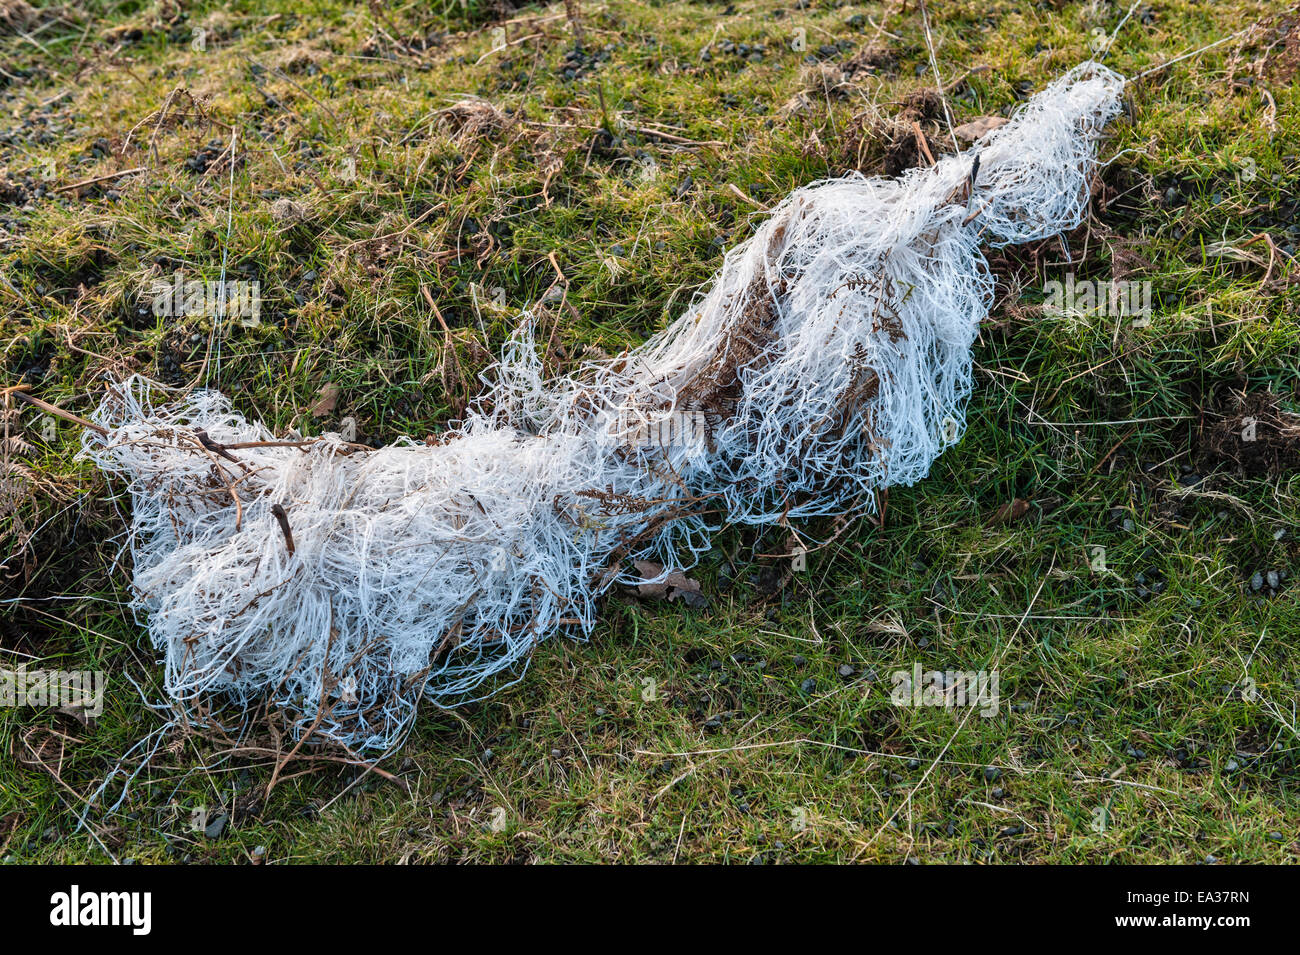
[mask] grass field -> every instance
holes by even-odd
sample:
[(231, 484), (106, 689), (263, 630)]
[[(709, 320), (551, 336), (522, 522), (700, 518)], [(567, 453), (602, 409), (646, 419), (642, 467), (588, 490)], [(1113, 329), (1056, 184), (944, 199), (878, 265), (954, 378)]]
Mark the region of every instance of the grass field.
[[(1300, 859), (1300, 626), (1294, 577), (1300, 552), (1297, 289), (1300, 12), (1277, 2), (1150, 0), (1119, 31), (1106, 62), (1130, 77), (1259, 22), (1258, 28), (1134, 84), (1106, 143), (1090, 221), (1070, 236), (992, 255), (1000, 296), (976, 347), (977, 380), (967, 435), (917, 487), (893, 489), (883, 525), (857, 524), (793, 572), (773, 537), (731, 528), (697, 571), (707, 608), (611, 595), (593, 639), (542, 644), (524, 681), (487, 702), (447, 712), (424, 709), (408, 742), (376, 771), (313, 758), (288, 764), (268, 796), (276, 752), (244, 752), (200, 734), (169, 733), (124, 796), (117, 776), (77, 829), (76, 815), (135, 742), (162, 726), (160, 668), (130, 613), (121, 490), (77, 458), (79, 430), (5, 397), (0, 523), (0, 666), (106, 672), (106, 711), (89, 722), (49, 709), (0, 709), (0, 856), (7, 861), (266, 862), (1286, 862)], [(85, 415), (110, 379), (137, 371), (174, 386), (205, 378), (274, 429), (322, 433), (351, 418), (365, 443), (436, 433), (458, 412), (521, 309), (563, 278), (571, 306), (556, 337), (559, 360), (624, 349), (665, 325), (762, 212), (792, 188), (851, 169), (892, 174), (951, 146), (941, 116), (910, 95), (935, 85), (917, 2), (591, 2), (518, 7), (433, 0), (431, 4), (94, 2), (41, 8), (0, 0), (0, 383)], [(957, 124), (1001, 114), (1080, 60), (1129, 10), (1105, 3), (930, 0), (934, 58)], [(149, 290), (174, 276), (216, 281), (260, 282), (260, 324), (224, 327), (217, 364), (206, 319), (155, 317)], [(997, 672), (997, 711), (893, 703), (893, 674), (914, 669)], [(1066, 277), (1151, 283), (1151, 321), (1044, 307), (1044, 284)]]

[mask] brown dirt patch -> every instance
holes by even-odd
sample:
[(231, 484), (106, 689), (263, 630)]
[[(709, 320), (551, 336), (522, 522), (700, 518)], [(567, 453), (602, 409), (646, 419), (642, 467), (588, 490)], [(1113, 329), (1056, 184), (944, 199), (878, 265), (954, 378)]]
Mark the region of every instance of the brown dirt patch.
[(1300, 416), (1281, 408), (1279, 396), (1270, 391), (1246, 392), (1229, 387), (1213, 397), (1203, 410), (1196, 440), (1197, 458), (1203, 471), (1226, 467), (1244, 477), (1275, 477), (1300, 467)]

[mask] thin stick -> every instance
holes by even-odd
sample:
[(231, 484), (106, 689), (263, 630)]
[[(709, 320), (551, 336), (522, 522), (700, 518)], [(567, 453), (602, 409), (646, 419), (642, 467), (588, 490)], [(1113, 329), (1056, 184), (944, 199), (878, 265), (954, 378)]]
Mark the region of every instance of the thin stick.
[(1102, 466), (1116, 453), (1125, 442), (1135, 434), (1137, 430), (1137, 425), (1130, 429), (1094, 464), (1088, 473), (1091, 474), (1097, 473)]
[(281, 504), (277, 503), (272, 505), (271, 512), (278, 522), (283, 535), (285, 539), (288, 552), (292, 556), (295, 552), (295, 545), (285, 509)]
[(926, 141), (925, 136), (921, 129), (919, 122), (913, 121), (912, 126), (917, 144), (925, 156), (931, 166), (935, 166), (936, 162)]
[(733, 183), (728, 183), (726, 189), (732, 193), (743, 201), (762, 211), (767, 211), (769, 208), (757, 200), (751, 197)]
[(557, 276), (557, 282), (565, 284), (567, 287), (568, 280), (557, 262), (556, 253), (553, 249), (548, 255), (548, 260), (552, 266)]
[(51, 415), (94, 431), (101, 435), (107, 436), (109, 433), (108, 429), (55, 406), (38, 398), (25, 393), (26, 385), (20, 385), (5, 391)]
[(50, 192), (64, 192), (99, 183), (146, 171), (146, 167), (141, 166), (108, 174), (55, 188)]
[(212, 440), (205, 430), (201, 429), (196, 429), (194, 433), (199, 442), (208, 450), (234, 463), (242, 465), (239, 459), (230, 454), (226, 447)]

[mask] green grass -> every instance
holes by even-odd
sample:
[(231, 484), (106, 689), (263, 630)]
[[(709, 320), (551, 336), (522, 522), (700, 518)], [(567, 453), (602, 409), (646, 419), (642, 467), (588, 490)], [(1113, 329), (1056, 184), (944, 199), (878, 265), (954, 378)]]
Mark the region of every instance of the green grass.
[[(341, 764), (292, 763), (267, 799), (272, 762), (197, 736), (170, 736), (112, 815), (97, 807), (79, 832), (74, 815), (133, 743), (163, 723), (139, 698), (161, 694), (153, 652), (119, 603), (130, 597), (119, 490), (77, 458), (77, 427), (62, 423), (48, 442), (31, 410), (10, 412), (0, 527), (7, 562), (0, 590), (0, 665), (106, 671), (107, 711), (88, 727), (50, 710), (0, 709), (0, 856), (17, 861), (243, 861), (260, 845), (271, 862), (467, 861), (1278, 862), (1298, 859), (1300, 628), (1293, 585), (1255, 591), (1255, 572), (1300, 570), (1300, 485), (1292, 468), (1245, 475), (1207, 456), (1198, 437), (1203, 412), (1233, 390), (1274, 391), (1295, 411), (1300, 319), (1286, 258), (1298, 242), (1297, 28), (1279, 34), (1281, 3), (1147, 3), (1119, 34), (1108, 62), (1130, 76), (1266, 17), (1273, 26), (1179, 64), (1135, 88), (1106, 148), (1105, 207), (1072, 236), (995, 257), (1001, 295), (976, 350), (978, 377), (967, 436), (918, 486), (891, 491), (885, 527), (854, 526), (773, 596), (754, 579), (777, 571), (772, 539), (731, 528), (698, 573), (711, 604), (701, 611), (614, 594), (590, 643), (556, 639), (538, 649), (526, 679), (487, 702), (448, 713), (424, 708), (407, 744), (381, 765), (406, 785)], [(503, 22), (485, 3), (403, 4), (377, 20), (358, 4), (309, 1), (194, 5), (93, 3), (0, 32), (0, 334), (4, 379), (79, 414), (93, 407), (107, 377), (137, 371), (183, 386), (201, 371), (209, 327), (154, 318), (147, 306), (154, 279), (219, 277), (224, 249), (232, 276), (261, 281), (262, 325), (225, 330), (214, 384), (274, 429), (331, 430), (351, 415), (367, 442), (437, 433), (464, 396), (439, 373), (444, 336), (420, 290), (436, 300), (466, 373), (481, 371), (526, 306), (564, 274), (573, 308), (557, 332), (563, 357), (624, 348), (663, 326), (751, 227), (758, 204), (850, 167), (878, 173), (887, 147), (879, 130), (908, 93), (932, 83), (916, 4), (584, 2), (584, 49), (600, 61), (574, 78), (562, 72), (574, 42), (560, 4), (506, 13), (506, 51), (490, 52)], [(1082, 3), (931, 3), (937, 59), (945, 83), (978, 66), (949, 96), (958, 122), (1000, 112), (1086, 56), (1091, 29), (1112, 29), (1126, 9)], [(1156, 310), (1150, 326), (1042, 313), (1042, 284), (1069, 272), (1152, 281)], [(997, 669), (1002, 697), (997, 716), (890, 702), (891, 673), (923, 669)], [(438, 112), (466, 93), (500, 109), (503, 127), (466, 136)], [(858, 73), (830, 91), (808, 54), (841, 65), (869, 43), (888, 54), (884, 71)], [(236, 167), (197, 171), (186, 160), (224, 148), (237, 130)], [(232, 818), (219, 840), (193, 830), (196, 809)], [(327, 381), (341, 386), (337, 408), (317, 418), (309, 408)], [(138, 166), (146, 172), (73, 190), (51, 190)], [(1029, 503), (1019, 520), (989, 520), (1016, 497)], [(278, 198), (299, 204), (303, 222), (272, 215)], [(765, 46), (758, 61), (723, 50), (726, 43)]]

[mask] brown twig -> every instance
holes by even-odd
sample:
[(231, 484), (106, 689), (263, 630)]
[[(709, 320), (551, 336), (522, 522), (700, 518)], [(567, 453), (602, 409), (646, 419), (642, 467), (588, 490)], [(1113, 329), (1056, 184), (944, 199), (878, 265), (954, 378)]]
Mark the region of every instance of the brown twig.
[(1135, 425), (1120, 438), (1102, 457), (1098, 459), (1088, 472), (1090, 475), (1098, 472), (1101, 467), (1119, 450), (1121, 446), (1131, 438), (1136, 432), (1138, 426)]
[(99, 434), (105, 436), (109, 433), (108, 429), (55, 406), (24, 392), (30, 387), (24, 383), (4, 390), (5, 394), (12, 394), (46, 413), (94, 431)]
[(325, 694), (331, 683), (329, 661), (337, 631), (334, 626), (333, 611), (332, 605), (329, 626), (329, 634), (321, 667), (320, 702), (315, 719), (307, 730), (298, 740), (288, 755), (282, 759), (278, 759), (266, 788), (264, 798), (269, 799), (283, 768), (293, 760), (306, 742), (316, 731), (320, 724), (331, 710), (332, 706), (325, 706)]
[(726, 144), (722, 142), (711, 140), (694, 140), (671, 133), (643, 126), (627, 126), (630, 131), (646, 136), (662, 140), (677, 145), (692, 147), (702, 147), (716, 149), (725, 148)]
[(767, 211), (768, 207), (750, 196), (733, 183), (728, 183), (726, 189), (742, 200), (747, 203), (762, 211)]
[(194, 433), (197, 438), (204, 448), (236, 464), (242, 464), (239, 459), (230, 454), (226, 447), (212, 440), (205, 430), (201, 429), (196, 429)]
[(286, 511), (284, 507), (278, 503), (274, 503), (271, 508), (271, 512), (278, 522), (281, 530), (285, 539), (287, 550), (290, 555), (295, 554), (295, 547), (293, 538)]
[(96, 177), (75, 183), (57, 187), (49, 191), (56, 193), (73, 190), (103, 182), (146, 171), (146, 167), (141, 166)]
[[(195, 434), (186, 435), (182, 432), (177, 436), (183, 438), (191, 438), (193, 442), (203, 453), (207, 455), (213, 466), (213, 472), (217, 479), (223, 483), (226, 490), (234, 501), (236, 511), (235, 518), (235, 529), (237, 533), (242, 528), (243, 504), (235, 488), (235, 483), (228, 479), (225, 472), (221, 466), (217, 450), (218, 446), (214, 445), (202, 430), (198, 430)], [(244, 470), (246, 476), (253, 469), (227, 454), (225, 455)]]
[(924, 154), (931, 166), (935, 166), (936, 162), (930, 150), (924, 134), (920, 126), (918, 121), (912, 121), (912, 127), (918, 146)]

